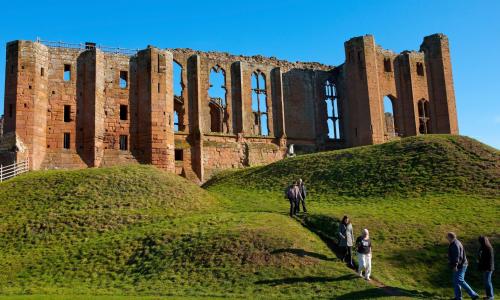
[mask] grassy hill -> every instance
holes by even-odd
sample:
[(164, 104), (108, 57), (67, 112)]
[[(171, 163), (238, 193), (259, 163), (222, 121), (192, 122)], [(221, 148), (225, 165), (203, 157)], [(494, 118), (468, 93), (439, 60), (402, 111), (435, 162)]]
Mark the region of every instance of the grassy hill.
[[(309, 191), (309, 215), (299, 217), (307, 228), (335, 241), (338, 221), (345, 215), (349, 215), (352, 219), (357, 234), (364, 228), (370, 229), (374, 243), (374, 277), (392, 287), (429, 293), (437, 298), (452, 294), (449, 288), (449, 271), (446, 267), (446, 232), (455, 231), (466, 244), (473, 265), (477, 249), (477, 236), (483, 234), (491, 236), (496, 249), (500, 249), (498, 228), (500, 224), (500, 152), (467, 137), (439, 135), (421, 137), (413, 137), (385, 144), (300, 156), (265, 166), (223, 173), (206, 184), (207, 189), (233, 199), (227, 206), (236, 211), (286, 211), (288, 205), (283, 196), (283, 190), (291, 181), (301, 178), (305, 180)], [(482, 284), (473, 266), (469, 276), (477, 289), (481, 291)]]
[(179, 177), (149, 166), (129, 166), (98, 169), (33, 172), (0, 184), (0, 293), (14, 299), (33, 294), (29, 299), (51, 299), (57, 295), (61, 298), (83, 298), (99, 295), (127, 295), (185, 297), (211, 297), (254, 298), (259, 294), (268, 298), (292, 298), (299, 294), (306, 298), (342, 295), (382, 296), (386, 293), (354, 277), (337, 261), (324, 243), (297, 222), (279, 213), (233, 212), (226, 208), (228, 201)]
[(292, 181), (301, 178), (309, 183), (309, 190), (315, 194), (329, 197), (336, 196), (365, 197), (399, 195), (403, 196), (415, 195), (419, 196), (425, 193), (475, 193), (500, 195), (500, 168), (499, 151), (466, 137), (456, 136), (430, 135), (423, 137), (412, 137), (397, 141), (374, 146), (369, 146), (343, 150), (318, 153), (284, 160), (264, 167), (250, 168), (234, 172), (230, 171), (214, 178), (206, 184), (207, 187), (218, 185), (243, 185), (248, 189), (271, 190), (280, 190)]
[[(300, 156), (265, 166), (224, 173), (211, 180), (203, 189), (179, 177), (149, 166), (133, 166), (67, 171), (32, 172), (0, 184), (0, 295), (0, 299), (49, 299), (120, 299), (139, 295), (142, 299), (175, 298), (280, 298), (391, 299), (390, 294), (422, 299), (445, 299), (451, 295), (446, 259), (445, 233), (453, 229), (466, 244), (472, 262), (478, 234), (492, 235), (495, 246), (499, 249), (500, 165), (499, 152), (468, 138), (445, 136), (425, 136), (379, 145)], [(351, 215), (357, 233), (365, 226), (371, 230), (374, 246), (374, 278), (389, 287), (380, 288), (359, 278), (339, 261), (329, 247), (334, 247), (337, 222), (345, 214)], [(301, 176), (309, 186), (309, 214), (294, 218), (287, 217), (288, 203), (282, 196), (284, 185)], [(482, 285), (471, 266), (472, 283), (479, 289)]]

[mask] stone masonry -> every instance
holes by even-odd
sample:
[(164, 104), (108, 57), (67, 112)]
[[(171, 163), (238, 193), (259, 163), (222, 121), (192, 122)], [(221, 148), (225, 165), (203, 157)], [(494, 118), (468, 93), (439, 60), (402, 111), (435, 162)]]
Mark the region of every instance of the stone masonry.
[[(395, 138), (430, 133), (458, 134), (458, 128), (448, 40), (442, 33), (425, 37), (419, 51), (390, 52), (379, 47), (371, 35), (353, 38), (345, 43), (346, 62), (336, 67), (317, 63), (291, 62), (259, 56), (245, 57), (216, 52), (202, 52), (189, 49), (160, 49), (150, 46), (143, 50), (125, 54), (88, 43), (78, 47), (39, 41), (15, 41), (7, 43), (3, 131), (17, 146), (9, 146), (0, 156), (19, 160), (29, 156), (32, 169), (101, 167), (129, 163), (152, 164), (186, 177), (195, 182), (204, 182), (221, 170), (269, 163), (284, 158), (290, 145), (298, 152), (310, 152), (382, 143)], [(223, 75), (222, 96), (211, 96), (209, 91), (215, 87), (211, 77), (215, 73)], [(390, 99), (391, 111), (384, 107), (384, 98)], [(174, 78), (174, 68), (180, 69), (180, 78)], [(174, 92), (175, 83), (182, 88)]]

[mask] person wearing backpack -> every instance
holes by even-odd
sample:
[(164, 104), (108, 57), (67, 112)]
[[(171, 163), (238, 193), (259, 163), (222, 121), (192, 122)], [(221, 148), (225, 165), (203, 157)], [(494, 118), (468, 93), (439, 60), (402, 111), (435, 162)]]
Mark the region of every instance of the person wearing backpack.
[(289, 201), (290, 205), (290, 213), (289, 211), (290, 217), (293, 217), (295, 215), (296, 211), (296, 200), (295, 198), (293, 188), (294, 190), (294, 184), (290, 185), (286, 188), (285, 189), (285, 199), (286, 197)]

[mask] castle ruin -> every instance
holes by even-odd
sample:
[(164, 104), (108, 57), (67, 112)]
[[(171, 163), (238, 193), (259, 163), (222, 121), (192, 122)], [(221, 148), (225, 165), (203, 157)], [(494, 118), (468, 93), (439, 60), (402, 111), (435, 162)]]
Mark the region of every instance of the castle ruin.
[(404, 51), (400, 54), (380, 48), (371, 35), (353, 38), (344, 43), (346, 61), (337, 67), (317, 63), (291, 62), (259, 56), (238, 56), (216, 52), (203, 52), (186, 49), (160, 49), (152, 46), (136, 51), (122, 51), (98, 46), (93, 43), (78, 45), (37, 41), (15, 41), (7, 43), (3, 135), (0, 143), (1, 157), (17, 160), (29, 158), (32, 169), (101, 167), (127, 163), (141, 163), (152, 164), (176, 173), (196, 182), (203, 182), (221, 170), (268, 163), (285, 158), (290, 144), (298, 152), (310, 152), (382, 143), (396, 138), (431, 133), (458, 134), (457, 118), (448, 39), (443, 33), (425, 37), (419, 51)]

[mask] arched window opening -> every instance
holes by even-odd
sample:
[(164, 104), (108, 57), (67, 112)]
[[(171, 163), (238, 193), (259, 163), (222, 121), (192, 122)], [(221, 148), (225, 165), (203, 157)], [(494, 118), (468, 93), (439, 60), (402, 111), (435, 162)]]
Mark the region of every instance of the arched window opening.
[(384, 71), (387, 72), (392, 72), (392, 63), (390, 58), (384, 58), (384, 62), (383, 60), (384, 66)]
[(267, 136), (269, 135), (268, 118), (268, 109), (267, 102), (266, 83), (265, 78), (263, 72), (257, 71), (252, 74), (252, 111), (254, 115), (254, 133), (258, 135)]
[(211, 123), (210, 127), (212, 132), (228, 132), (228, 118), (226, 97), (225, 74), (224, 70), (218, 66), (216, 66), (211, 69), (210, 76), (209, 97), (210, 117)]
[(384, 116), (384, 123), (385, 135), (390, 138), (398, 136), (397, 127), (396, 129), (395, 122), (394, 105), (393, 100), (389, 96), (385, 96), (383, 100)]
[(337, 95), (335, 85), (331, 81), (327, 80), (324, 85), (325, 91), (325, 98), (327, 114), (327, 121), (328, 135), (329, 139), (336, 140), (341, 140), (340, 127), (340, 115)]
[(183, 68), (179, 63), (174, 60), (173, 68), (173, 72), (174, 100), (174, 132), (181, 132), (185, 130), (185, 124), (184, 120), (185, 112), (183, 94), (184, 86), (182, 78), (183, 72)]
[(430, 133), (430, 119), (429, 106), (429, 102), (424, 99), (423, 99), (418, 102), (418, 106), (419, 126), (419, 133), (422, 134), (426, 134)]
[(424, 68), (423, 63), (419, 62), (416, 63), (417, 74), (420, 76), (424, 76)]
[(181, 65), (177, 62), (174, 60), (173, 68), (174, 92), (174, 96), (181, 97), (182, 97), (184, 85), (183, 84), (182, 77), (183, 69)]

